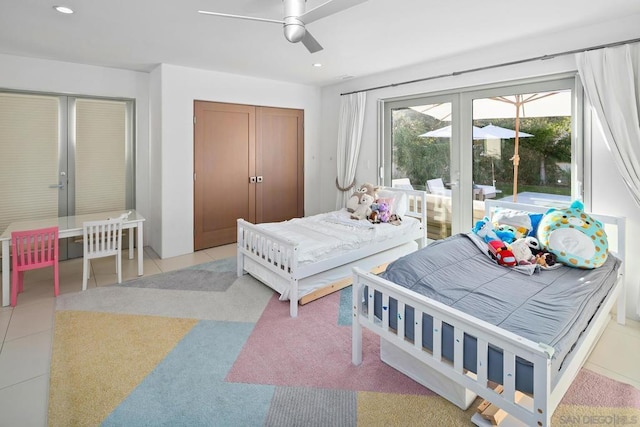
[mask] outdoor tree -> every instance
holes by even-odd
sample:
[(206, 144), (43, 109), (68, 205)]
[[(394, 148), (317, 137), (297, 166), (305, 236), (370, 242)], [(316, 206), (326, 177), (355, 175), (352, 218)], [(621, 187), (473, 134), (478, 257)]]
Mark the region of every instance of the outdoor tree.
[(393, 111), (393, 151), (394, 169), (392, 173), (393, 178), (409, 178), (411, 182), (419, 186), (424, 186), (427, 180), (436, 177), (448, 177), (449, 169), (449, 144), (436, 138), (426, 138), (418, 136), (431, 129), (446, 125), (429, 116), (407, 109)]
[[(555, 117), (551, 118), (535, 118), (523, 119), (523, 130), (535, 136), (520, 141), (522, 146), (531, 151), (538, 170), (531, 172), (532, 182), (530, 183), (545, 186), (558, 181), (558, 174), (561, 173), (557, 164), (564, 162), (571, 163), (571, 135), (570, 130), (571, 122), (569, 117)], [(538, 182), (535, 182), (536, 177)], [(549, 180), (550, 177), (553, 181)]]

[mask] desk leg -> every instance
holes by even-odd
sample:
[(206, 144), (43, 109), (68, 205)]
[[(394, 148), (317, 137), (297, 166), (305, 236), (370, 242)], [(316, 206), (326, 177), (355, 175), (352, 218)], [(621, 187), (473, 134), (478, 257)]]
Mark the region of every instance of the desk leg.
[(137, 236), (138, 264), (138, 275), (141, 276), (143, 275), (143, 224), (139, 223), (137, 227)]
[(134, 241), (133, 230), (131, 229), (130, 228), (128, 233), (129, 237), (129, 259), (133, 259), (134, 257)]
[(10, 302), (10, 266), (9, 257), (10, 259), (9, 250), (9, 240), (3, 240), (2, 245), (2, 306), (8, 306)]

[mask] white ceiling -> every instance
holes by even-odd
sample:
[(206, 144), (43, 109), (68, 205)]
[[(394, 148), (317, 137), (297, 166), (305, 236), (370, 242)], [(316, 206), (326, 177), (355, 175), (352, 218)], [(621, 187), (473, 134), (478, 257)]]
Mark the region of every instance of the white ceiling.
[[(312, 55), (300, 43), (292, 44), (285, 40), (280, 26), (276, 24), (222, 18), (197, 14), (199, 9), (282, 20), (282, 0), (0, 0), (0, 53), (143, 71), (148, 71), (162, 63), (320, 86), (338, 83), (347, 76), (358, 77), (487, 47), (499, 43), (602, 23), (640, 13), (640, 0), (583, 1), (577, 0), (371, 0), (310, 24), (307, 28), (325, 49)], [(76, 11), (71, 16), (54, 12), (53, 5), (67, 5)], [(308, 0), (307, 9), (317, 6), (327, 0)], [(321, 68), (312, 67), (312, 63), (323, 63)]]

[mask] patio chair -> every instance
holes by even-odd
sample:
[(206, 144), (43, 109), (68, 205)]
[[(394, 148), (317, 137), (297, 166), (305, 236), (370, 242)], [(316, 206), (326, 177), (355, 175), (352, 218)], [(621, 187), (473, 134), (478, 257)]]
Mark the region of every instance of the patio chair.
[(482, 193), (485, 199), (495, 198), (497, 194), (502, 192), (501, 190), (497, 190), (495, 186), (487, 185), (474, 184), (474, 188), (478, 188), (482, 190)]
[(412, 184), (411, 183), (409, 178), (399, 178), (397, 179), (392, 179), (392, 186), (393, 188), (397, 188), (409, 190), (414, 190), (414, 188)]
[(59, 296), (59, 255), (58, 226), (45, 228), (12, 232), (11, 237), (13, 250), (12, 263), (11, 297), (10, 306), (15, 307), (17, 303), (17, 294), (23, 291), (24, 283), (24, 272), (30, 270), (53, 266), (54, 282), (54, 296)]
[(437, 178), (433, 179), (427, 180), (427, 186), (429, 193), (442, 196), (451, 197), (451, 190), (446, 188), (442, 179), (443, 178)]

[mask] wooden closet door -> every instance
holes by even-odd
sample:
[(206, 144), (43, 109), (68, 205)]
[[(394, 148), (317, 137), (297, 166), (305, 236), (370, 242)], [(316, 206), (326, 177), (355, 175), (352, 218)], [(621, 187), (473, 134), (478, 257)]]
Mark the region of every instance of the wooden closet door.
[(249, 185), (249, 177), (255, 175), (255, 107), (250, 106), (197, 101), (194, 106), (195, 113), (194, 140), (194, 250), (232, 243), (236, 241), (236, 221), (239, 217), (255, 223), (255, 184)]
[(256, 174), (262, 177), (262, 182), (256, 183), (256, 222), (276, 222), (304, 216), (304, 110), (265, 107), (257, 107), (256, 114)]

